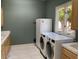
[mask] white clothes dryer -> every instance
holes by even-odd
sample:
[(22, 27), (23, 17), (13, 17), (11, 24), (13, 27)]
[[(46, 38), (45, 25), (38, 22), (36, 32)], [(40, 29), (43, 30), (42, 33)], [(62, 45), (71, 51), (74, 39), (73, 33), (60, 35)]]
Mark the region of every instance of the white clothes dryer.
[(62, 43), (66, 43), (73, 42), (73, 39), (72, 38), (61, 35), (57, 34), (53, 32), (47, 32), (48, 34), (47, 39), (51, 41), (48, 41), (46, 44), (46, 55), (47, 59), (61, 59), (61, 47)]

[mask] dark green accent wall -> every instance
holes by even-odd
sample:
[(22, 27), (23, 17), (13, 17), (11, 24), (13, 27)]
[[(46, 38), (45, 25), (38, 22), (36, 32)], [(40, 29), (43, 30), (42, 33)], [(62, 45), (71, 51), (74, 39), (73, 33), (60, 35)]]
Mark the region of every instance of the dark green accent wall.
[(45, 14), (46, 10), (45, 12), (46, 7), (45, 2), (41, 0), (3, 0), (2, 3), (2, 7), (4, 11), (4, 24), (5, 22), (3, 29), (4, 30), (10, 30), (11, 31), (12, 41), (13, 44), (18, 44), (29, 43), (33, 43), (33, 39), (35, 38), (35, 24), (33, 22), (38, 18), (46, 17), (45, 16)]

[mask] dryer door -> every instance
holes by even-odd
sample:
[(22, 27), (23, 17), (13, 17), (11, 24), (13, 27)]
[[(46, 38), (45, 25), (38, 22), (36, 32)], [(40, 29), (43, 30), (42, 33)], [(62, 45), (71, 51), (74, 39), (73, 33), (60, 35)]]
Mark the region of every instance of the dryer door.
[(43, 37), (40, 37), (40, 43), (41, 49), (44, 49), (44, 41)]
[(50, 42), (47, 42), (46, 47), (47, 55), (47, 59), (53, 59), (54, 57), (54, 47), (52, 47)]

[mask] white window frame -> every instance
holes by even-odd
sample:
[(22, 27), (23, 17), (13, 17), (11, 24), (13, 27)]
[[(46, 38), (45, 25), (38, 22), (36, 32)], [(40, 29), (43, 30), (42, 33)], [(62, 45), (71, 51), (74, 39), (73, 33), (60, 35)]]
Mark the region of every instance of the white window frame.
[[(66, 27), (65, 29), (64, 25), (67, 25), (66, 20), (67, 22), (66, 18), (67, 20), (67, 15), (65, 15), (65, 20), (64, 20), (63, 29), (64, 31), (57, 30), (60, 28), (58, 28), (58, 24), (59, 20), (58, 22), (59, 16), (58, 14), (59, 12), (58, 13), (59, 9), (66, 7), (66, 8), (65, 8), (67, 12), (67, 8), (70, 4), (71, 2), (72, 4), (71, 0), (70, 2), (65, 3), (56, 7), (55, 9), (56, 13), (55, 14), (55, 32), (63, 35), (69, 36), (75, 38), (75, 32), (76, 31), (72, 30), (69, 32), (67, 32)], [(71, 34), (68, 34), (69, 33)]]

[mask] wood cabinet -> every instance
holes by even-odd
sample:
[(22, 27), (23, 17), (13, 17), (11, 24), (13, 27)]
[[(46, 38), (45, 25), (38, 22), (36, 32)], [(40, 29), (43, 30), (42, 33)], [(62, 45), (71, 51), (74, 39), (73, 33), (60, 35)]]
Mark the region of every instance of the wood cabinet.
[(7, 56), (9, 52), (11, 45), (11, 40), (10, 35), (1, 46), (1, 59), (7, 59)]
[(72, 14), (71, 25), (71, 29), (76, 30), (78, 29), (78, 0), (72, 0)]
[(73, 53), (65, 48), (62, 48), (62, 59), (77, 59), (77, 55)]

